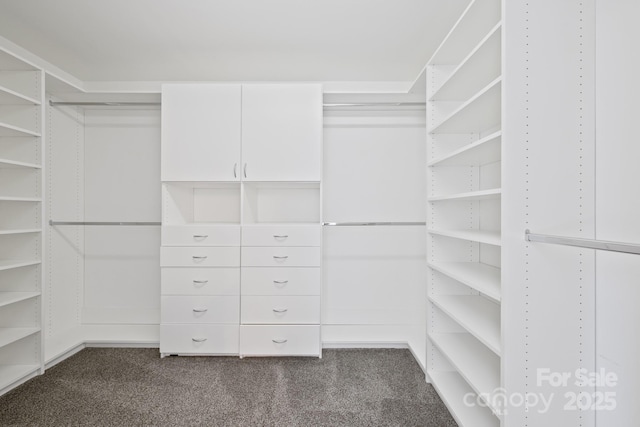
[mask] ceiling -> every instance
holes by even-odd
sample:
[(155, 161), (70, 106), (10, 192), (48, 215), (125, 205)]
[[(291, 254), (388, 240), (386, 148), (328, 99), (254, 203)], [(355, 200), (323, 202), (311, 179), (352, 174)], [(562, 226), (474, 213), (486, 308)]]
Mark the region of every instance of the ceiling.
[(0, 0), (0, 35), (17, 44), (84, 81), (152, 81), (233, 80), (258, 81), (262, 80), (319, 81), (412, 81), (470, 0), (102, 0)]

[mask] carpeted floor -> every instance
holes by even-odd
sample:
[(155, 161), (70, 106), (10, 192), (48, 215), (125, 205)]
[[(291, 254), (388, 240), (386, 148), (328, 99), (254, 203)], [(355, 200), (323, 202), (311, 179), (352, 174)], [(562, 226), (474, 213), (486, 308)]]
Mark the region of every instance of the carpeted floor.
[(424, 379), (424, 375), (409, 351), (392, 349), (324, 350), (322, 359), (308, 358), (248, 358), (242, 360), (236, 357), (174, 357), (159, 359), (158, 349), (113, 349), (91, 348), (82, 351), (0, 398), (0, 425), (59, 426), (131, 426), (154, 425), (172, 426), (189, 425), (224, 426), (399, 426), (444, 427), (456, 425), (434, 390)]

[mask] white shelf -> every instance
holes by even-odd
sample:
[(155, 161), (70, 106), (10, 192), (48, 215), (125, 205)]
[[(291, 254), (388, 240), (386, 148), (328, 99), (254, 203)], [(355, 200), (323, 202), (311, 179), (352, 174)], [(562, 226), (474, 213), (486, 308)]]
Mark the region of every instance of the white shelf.
[(465, 201), (477, 200), (498, 199), (501, 195), (501, 189), (497, 189), (492, 189), (461, 193), (444, 196), (437, 196), (429, 197), (428, 200), (430, 202), (445, 201), (454, 200), (467, 200)]
[(42, 167), (43, 166), (33, 163), (23, 162), (0, 158), (0, 168), (12, 168), (10, 167), (17, 168), (26, 168), (41, 169)]
[(500, 337), (500, 306), (481, 296), (471, 295), (437, 295), (429, 298), (434, 304), (464, 328), (497, 355), (500, 355), (501, 350)]
[(41, 232), (41, 229), (17, 229), (13, 230), (0, 230), (0, 235), (6, 235), (23, 234), (36, 233)]
[(501, 272), (499, 268), (485, 264), (476, 262), (429, 262), (428, 266), (470, 287), (497, 302), (501, 302)]
[(39, 105), (42, 103), (36, 99), (17, 92), (1, 85), (0, 86), (0, 105)]
[(8, 305), (25, 300), (36, 297), (40, 296), (40, 292), (0, 292), (0, 307)]
[(461, 63), (453, 70), (449, 76), (428, 100), (430, 101), (446, 100), (451, 101), (457, 100), (459, 101), (468, 99), (471, 96), (479, 89), (478, 85), (482, 83), (486, 83), (498, 77), (501, 72), (501, 23), (498, 23), (481, 41)]
[[(434, 344), (458, 371), (460, 375), (464, 378), (474, 391), (480, 395), (485, 394), (493, 394), (500, 386), (500, 358), (490, 351), (469, 334), (430, 334), (429, 337)], [(498, 416), (498, 411), (494, 408), (490, 406), (493, 412)], [(491, 406), (491, 401), (486, 403)]]
[(502, 131), (497, 131), (471, 144), (467, 145), (448, 154), (432, 161), (427, 164), (431, 167), (436, 166), (464, 165), (467, 166), (478, 166), (496, 162), (501, 160), (501, 141)]
[(460, 427), (499, 427), (500, 423), (499, 419), (493, 415), (489, 409), (478, 405), (472, 406), (465, 405), (464, 396), (473, 391), (462, 377), (457, 372), (438, 372), (429, 370), (428, 374), (432, 381), (434, 387)]
[(39, 370), (41, 366), (31, 364), (33, 365), (0, 365), (0, 390), (5, 388), (27, 376)]
[(0, 201), (6, 201), (27, 202), (41, 202), (42, 198), (22, 197), (4, 196), (0, 196)]
[(455, 133), (459, 134), (468, 133), (481, 133), (489, 129), (499, 126), (501, 122), (501, 86), (502, 78), (498, 77), (488, 85), (481, 90), (438, 124), (428, 131), (432, 134)]
[(38, 260), (0, 260), (0, 271), (23, 267), (28, 266), (37, 265), (42, 262)]
[(433, 235), (437, 235), (482, 243), (499, 246), (501, 245), (501, 239), (500, 232), (495, 231), (475, 230), (439, 230), (429, 229), (428, 232)]
[(24, 338), (37, 333), (40, 331), (40, 328), (0, 328), (0, 347), (3, 347)]
[(23, 128), (11, 125), (6, 123), (0, 122), (0, 136), (34, 136), (38, 137), (41, 136), (40, 133), (36, 132)]

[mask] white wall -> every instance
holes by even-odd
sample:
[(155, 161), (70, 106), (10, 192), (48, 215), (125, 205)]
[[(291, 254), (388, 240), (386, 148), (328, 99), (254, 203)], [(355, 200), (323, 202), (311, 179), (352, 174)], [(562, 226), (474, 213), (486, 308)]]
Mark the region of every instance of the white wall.
[[(423, 226), (385, 227), (324, 227), (323, 341), (329, 345), (351, 345), (409, 343), (424, 366), (426, 332), (425, 327), (425, 285), (426, 278), (425, 231)], [(425, 217), (426, 196), (425, 181), (425, 135), (424, 112), (330, 112), (325, 115), (324, 143), (323, 222), (395, 221), (423, 222)]]
[[(640, 2), (628, 0), (596, 0), (596, 7), (596, 181), (596, 237), (600, 239), (640, 244), (640, 189), (640, 169), (637, 164), (640, 157), (640, 146), (636, 128), (640, 111), (640, 52), (637, 45), (640, 35), (637, 19), (640, 14)], [(616, 409), (612, 411), (604, 407), (597, 414), (597, 426), (636, 426), (640, 417), (640, 406), (637, 401), (640, 391), (640, 341), (637, 329), (640, 324), (640, 256), (599, 251), (596, 256), (596, 287), (597, 368), (618, 375), (618, 385), (598, 387), (598, 391), (615, 393)]]
[[(91, 341), (119, 341), (158, 342), (160, 285), (159, 264), (160, 226), (87, 226), (85, 232), (85, 275), (82, 312), (82, 322), (85, 327), (85, 337)], [(85, 113), (85, 172), (84, 213), (87, 221), (160, 221), (161, 212), (160, 191), (160, 114), (159, 110), (87, 109)]]

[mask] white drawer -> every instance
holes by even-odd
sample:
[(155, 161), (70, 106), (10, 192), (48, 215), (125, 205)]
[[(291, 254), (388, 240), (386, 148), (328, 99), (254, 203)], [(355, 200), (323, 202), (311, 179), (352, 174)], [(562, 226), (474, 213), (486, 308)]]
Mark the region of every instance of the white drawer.
[(240, 246), (240, 225), (234, 225), (211, 226), (197, 225), (182, 225), (180, 226), (163, 226), (161, 232), (161, 244), (164, 246)]
[(241, 303), (241, 324), (320, 324), (320, 296), (243, 296)]
[(161, 257), (160, 262), (162, 267), (240, 267), (240, 247), (161, 247)]
[(234, 268), (217, 268), (213, 267), (205, 268), (182, 268), (170, 267), (161, 269), (161, 291), (162, 295), (239, 295), (240, 285), (240, 269), (236, 267)]
[(321, 275), (320, 268), (316, 267), (242, 267), (241, 295), (320, 295), (321, 283)]
[(235, 324), (239, 324), (239, 313), (240, 305), (239, 296), (161, 296), (161, 323), (214, 323)]
[(178, 324), (164, 325), (160, 325), (160, 352), (166, 354), (183, 354), (187, 355), (206, 354), (239, 354), (239, 325), (191, 324)]
[(242, 246), (320, 246), (322, 230), (320, 225), (270, 225), (266, 226), (258, 225), (254, 225), (242, 227)]
[(248, 326), (240, 326), (240, 356), (320, 356), (320, 326), (268, 326), (264, 325)]
[(319, 247), (242, 247), (242, 266), (271, 267), (320, 267), (321, 251)]

